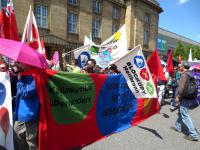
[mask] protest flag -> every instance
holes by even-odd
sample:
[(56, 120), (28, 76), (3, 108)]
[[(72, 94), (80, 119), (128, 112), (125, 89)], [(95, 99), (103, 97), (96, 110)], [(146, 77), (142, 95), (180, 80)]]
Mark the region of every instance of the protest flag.
[(191, 47), (189, 51), (191, 51), (189, 53), (188, 62), (192, 62), (192, 50)]
[(9, 74), (6, 72), (0, 72), (0, 149), (3, 149), (14, 150), (13, 133), (13, 113), (12, 108), (11, 91), (11, 87)]
[(167, 65), (166, 69), (167, 71), (170, 75), (174, 75), (174, 71), (173, 58), (172, 60), (173, 55), (173, 51), (171, 50), (170, 54), (167, 60)]
[(152, 54), (147, 61), (147, 64), (151, 73), (152, 74), (156, 76), (161, 80), (163, 81), (167, 81), (167, 79), (166, 79), (164, 74), (162, 65), (161, 64), (160, 58), (158, 54), (156, 49), (155, 49)]
[(46, 70), (42, 71), (36, 68), (25, 73), (22, 75), (33, 75), (36, 83), (37, 91), (40, 102), (39, 141), (39, 149), (42, 150), (49, 149), (47, 150), (62, 149), (73, 149), (80, 148), (96, 141), (104, 138), (115, 133), (123, 131), (143, 121), (157, 112), (156, 106), (157, 102), (156, 100), (146, 99), (137, 100), (130, 90), (125, 79), (121, 74), (117, 75), (95, 74), (89, 74), (69, 73), (60, 71)]
[(104, 41), (101, 45), (101, 47), (109, 49), (111, 57), (111, 63), (113, 63), (115, 61), (128, 53), (127, 48), (127, 43), (126, 32), (126, 28), (125, 23), (121, 28), (110, 37)]
[(78, 60), (78, 65), (81, 69), (82, 68), (87, 65), (89, 60), (91, 59), (90, 50), (90, 45), (85, 45), (83, 46), (82, 46), (74, 50), (73, 49), (74, 54), (74, 58)]
[(43, 53), (43, 54), (46, 59), (46, 52), (45, 47), (44, 38), (41, 38), (41, 46)]
[(5, 27), (4, 18), (5, 14), (4, 16), (4, 10), (1, 10), (0, 13), (0, 38), (5, 38)]
[(149, 70), (142, 52), (142, 49), (140, 45), (136, 47), (127, 54), (116, 61), (113, 63), (117, 65), (117, 66), (120, 71), (124, 76), (130, 89), (136, 97), (137, 98), (157, 98), (157, 94), (156, 89)]
[(14, 8), (13, 2), (14, 1), (10, 0), (7, 2), (7, 6), (5, 12), (6, 12), (4, 17), (5, 27), (6, 27), (5, 30), (5, 37), (6, 39), (10, 39), (18, 41), (20, 40), (19, 37), (17, 25), (15, 17)]
[(38, 29), (35, 18), (34, 14), (32, 10), (31, 5), (29, 11), (27, 18), (23, 34), (22, 38), (22, 42), (26, 43), (31, 47), (38, 51), (41, 54), (45, 54), (45, 50), (43, 49), (42, 48), (40, 39)]

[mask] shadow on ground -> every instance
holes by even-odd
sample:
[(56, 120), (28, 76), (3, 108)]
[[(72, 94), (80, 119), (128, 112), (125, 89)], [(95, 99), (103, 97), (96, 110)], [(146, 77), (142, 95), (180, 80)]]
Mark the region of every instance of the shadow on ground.
[(154, 135), (162, 140), (163, 140), (163, 138), (156, 130), (145, 127), (139, 126), (138, 124), (137, 128), (138, 127), (145, 130), (150, 132), (154, 134)]

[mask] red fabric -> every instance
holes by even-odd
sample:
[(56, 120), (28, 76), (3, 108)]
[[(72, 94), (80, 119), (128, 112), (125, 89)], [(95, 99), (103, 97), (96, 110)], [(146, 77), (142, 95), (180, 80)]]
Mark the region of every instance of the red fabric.
[[(37, 72), (37, 74), (35, 77), (36, 84), (37, 88), (37, 92), (41, 94), (39, 94), (40, 104), (40, 110), (39, 131), (39, 149), (42, 150), (53, 150), (57, 149), (61, 150), (75, 148), (73, 149), (78, 148), (77, 145), (80, 145), (80, 141), (82, 141), (81, 147), (85, 146), (87, 144), (85, 143), (90, 143), (100, 139), (104, 137), (100, 132), (98, 129), (97, 123), (95, 119), (91, 119), (96, 117), (96, 107), (90, 111), (86, 119), (79, 123), (75, 123), (70, 125), (60, 125), (56, 123), (53, 119), (51, 112), (52, 111), (49, 111), (50, 106), (50, 102), (47, 91), (46, 90), (46, 84), (48, 80), (47, 74), (41, 72)], [(101, 87), (105, 80), (107, 76), (103, 77), (102, 76), (102, 80), (95, 80), (95, 85), (97, 93), (99, 93), (100, 89), (99, 87)], [(98, 95), (96, 95), (94, 105), (96, 106)], [(91, 75), (90, 74), (91, 78), (96, 78), (97, 75)], [(51, 70), (48, 74), (49, 75), (53, 75)], [(90, 126), (87, 125), (90, 124)]]
[(174, 68), (172, 59), (173, 55), (173, 51), (171, 50), (170, 54), (167, 61), (167, 69), (166, 67), (167, 71), (167, 73), (168, 71), (170, 75), (174, 75)]
[(8, 17), (5, 13), (3, 13), (4, 17), (3, 16), (5, 25), (6, 26), (5, 31), (5, 38), (7, 39), (9, 39), (17, 41), (21, 40), (19, 38), (19, 36), (17, 27), (16, 18), (15, 20), (15, 15), (14, 13), (10, 13)]
[(0, 15), (0, 38), (5, 38), (5, 29), (4, 16), (4, 12), (5, 11), (1, 10)]
[[(131, 124), (134, 126), (137, 125), (143, 121), (147, 119), (151, 116), (155, 114), (159, 111), (160, 106), (158, 100), (158, 98), (154, 98), (150, 99), (151, 98), (147, 98), (145, 99), (137, 99), (138, 104), (136, 113), (133, 120)], [(157, 86), (157, 76), (153, 75), (152, 76), (153, 80), (155, 85), (156, 88)]]
[(46, 58), (46, 53), (44, 41), (44, 38), (42, 38), (41, 41), (41, 47), (44, 53), (44, 57)]
[(150, 57), (147, 62), (147, 64), (151, 73), (152, 74), (156, 76), (161, 80), (163, 81), (167, 81), (164, 74), (162, 65), (161, 64), (160, 58), (158, 54), (156, 48)]

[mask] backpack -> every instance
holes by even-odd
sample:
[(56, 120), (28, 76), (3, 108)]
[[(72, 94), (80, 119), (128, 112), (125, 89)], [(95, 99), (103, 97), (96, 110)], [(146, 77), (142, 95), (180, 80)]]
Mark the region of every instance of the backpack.
[(197, 96), (198, 92), (198, 86), (196, 80), (191, 74), (187, 73), (186, 72), (187, 77), (185, 86), (183, 92), (183, 98), (187, 100), (195, 100)]

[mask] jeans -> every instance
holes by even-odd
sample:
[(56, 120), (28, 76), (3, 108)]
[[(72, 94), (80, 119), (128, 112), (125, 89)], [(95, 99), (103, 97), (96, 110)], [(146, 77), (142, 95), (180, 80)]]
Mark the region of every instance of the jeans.
[(179, 113), (178, 118), (175, 124), (177, 131), (181, 132), (184, 131), (184, 128), (185, 126), (188, 131), (188, 134), (194, 139), (198, 139), (198, 135), (199, 136), (194, 126), (191, 118), (189, 114), (189, 105), (190, 101), (188, 100), (181, 100), (179, 109)]
[(15, 121), (14, 128), (15, 134), (14, 132), (15, 148), (17, 150), (37, 150), (38, 148), (38, 140), (37, 142), (38, 134), (38, 122), (36, 121), (25, 122)]

